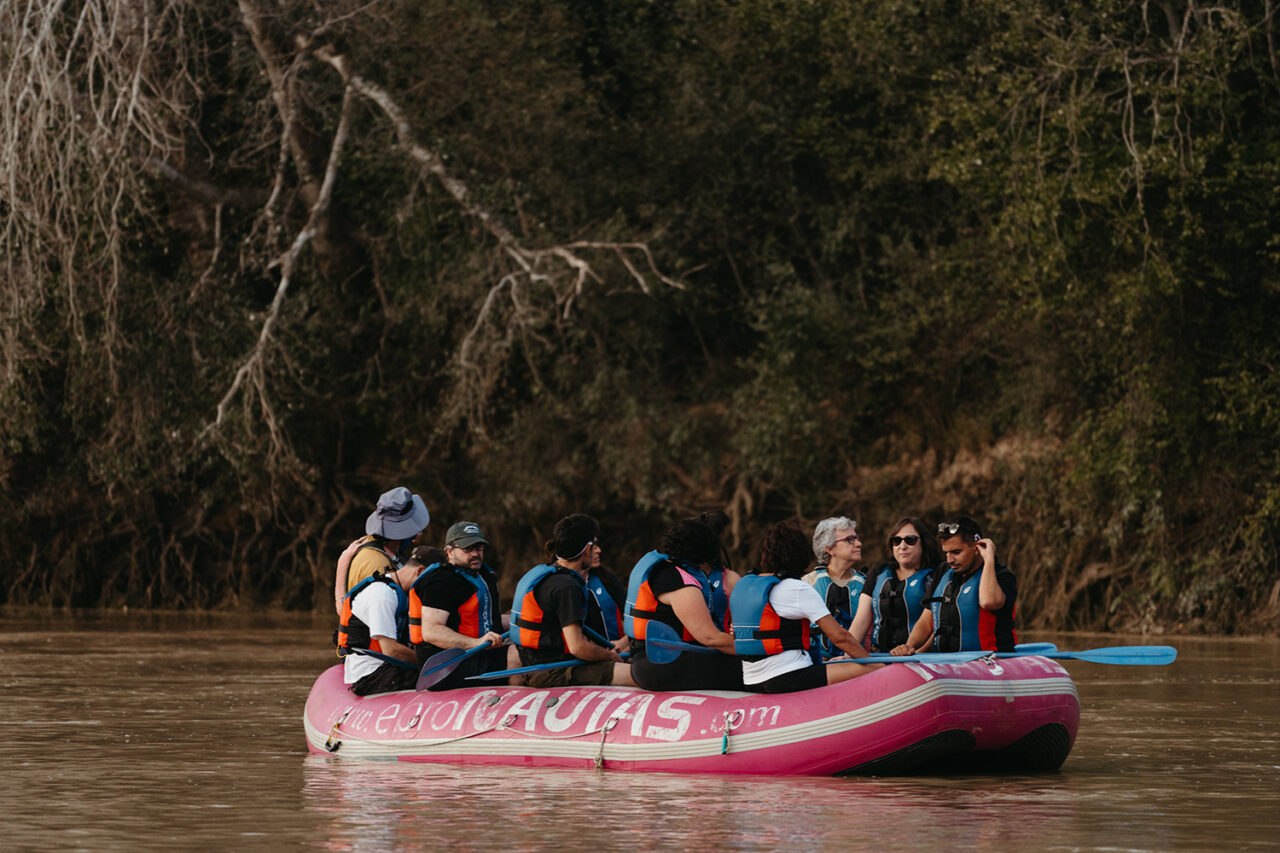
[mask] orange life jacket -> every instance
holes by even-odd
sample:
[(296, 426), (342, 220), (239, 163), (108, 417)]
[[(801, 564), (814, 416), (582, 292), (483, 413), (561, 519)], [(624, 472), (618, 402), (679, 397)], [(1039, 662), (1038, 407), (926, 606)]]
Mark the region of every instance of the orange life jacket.
[(517, 586), (510, 617), (512, 643), (526, 648), (552, 652), (569, 653), (562, 631), (550, 632), (544, 629), (545, 614), (535, 598), (536, 588), (548, 577), (558, 572), (573, 577), (583, 588), (583, 609), (581, 623), (585, 631), (587, 622), (589, 593), (582, 578), (576, 572), (553, 565), (544, 564), (534, 567), (522, 577)]
[(336, 640), (339, 656), (343, 657), (354, 649), (368, 649), (381, 654), (382, 650), (378, 641), (372, 637), (369, 627), (352, 613), (352, 604), (357, 596), (374, 583), (387, 583), (394, 589), (397, 595), (396, 623), (397, 627), (397, 641), (404, 644), (408, 638), (408, 601), (406, 593), (389, 574), (377, 574), (357, 584), (344, 598)]
[(458, 617), (457, 633), (476, 639), (493, 630), (495, 611), (492, 593), (481, 572), (493, 573), (486, 565), (479, 572), (473, 572), (440, 563), (434, 563), (423, 570), (414, 581), (409, 592), (408, 626), (410, 642), (416, 645), (427, 644), (422, 634), (421, 619), (422, 603), (419, 583), (431, 572), (439, 570), (451, 570), (476, 588), (476, 592), (460, 606), (456, 613)]

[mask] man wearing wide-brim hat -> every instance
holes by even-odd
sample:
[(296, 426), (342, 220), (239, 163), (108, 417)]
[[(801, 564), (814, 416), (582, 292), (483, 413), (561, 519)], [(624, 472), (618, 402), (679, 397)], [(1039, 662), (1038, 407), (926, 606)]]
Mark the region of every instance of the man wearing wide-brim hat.
[(342, 609), (342, 599), (356, 584), (376, 573), (398, 571), (411, 551), (415, 539), (429, 524), (430, 514), (421, 497), (404, 487), (396, 487), (382, 494), (366, 522), (366, 535), (352, 542), (339, 558), (335, 578), (335, 608), (340, 613)]

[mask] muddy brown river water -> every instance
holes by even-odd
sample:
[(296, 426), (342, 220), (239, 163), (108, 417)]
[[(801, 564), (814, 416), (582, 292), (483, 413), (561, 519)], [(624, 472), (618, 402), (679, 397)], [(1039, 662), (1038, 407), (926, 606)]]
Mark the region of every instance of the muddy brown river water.
[(382, 763), (307, 755), (300, 718), (314, 676), (333, 662), (327, 619), (289, 615), (219, 616), (0, 613), (4, 713), (0, 717), (4, 815), (0, 850), (431, 850), (803, 849), (844, 850), (1227, 850), (1280, 848), (1280, 641), (1027, 634), (1025, 641), (1052, 640), (1069, 649), (1137, 643), (1175, 644), (1180, 660), (1167, 667), (1127, 667), (1067, 661), (1081, 698), (1082, 718), (1077, 745), (1060, 772), (1042, 775), (913, 776), (893, 778), (743, 778)]

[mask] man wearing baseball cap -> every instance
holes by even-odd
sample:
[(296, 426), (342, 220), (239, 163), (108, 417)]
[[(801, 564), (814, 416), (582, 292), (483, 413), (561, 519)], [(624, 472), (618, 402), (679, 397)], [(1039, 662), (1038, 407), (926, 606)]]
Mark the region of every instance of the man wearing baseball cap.
[(489, 545), (478, 523), (460, 520), (447, 530), (444, 550), (446, 562), (427, 566), (414, 582), (409, 593), (409, 638), (416, 648), (419, 667), (433, 655), (450, 648), (472, 649), (484, 643), (490, 644), (488, 649), (464, 660), (449, 676), (432, 686), (431, 690), (444, 690), (467, 686), (466, 679), (471, 676), (518, 666), (518, 657), (513, 647), (504, 648), (503, 627), (495, 573), (484, 561), (485, 548)]

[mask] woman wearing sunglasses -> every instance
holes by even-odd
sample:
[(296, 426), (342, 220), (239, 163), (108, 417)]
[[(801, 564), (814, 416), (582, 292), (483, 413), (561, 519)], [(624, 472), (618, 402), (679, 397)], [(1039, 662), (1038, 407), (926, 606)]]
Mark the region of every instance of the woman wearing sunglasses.
[(916, 517), (904, 517), (893, 526), (886, 542), (892, 561), (881, 566), (868, 576), (850, 632), (861, 641), (870, 629), (872, 650), (887, 652), (903, 644), (924, 609), (938, 576), (933, 570), (941, 561), (941, 551), (927, 525)]

